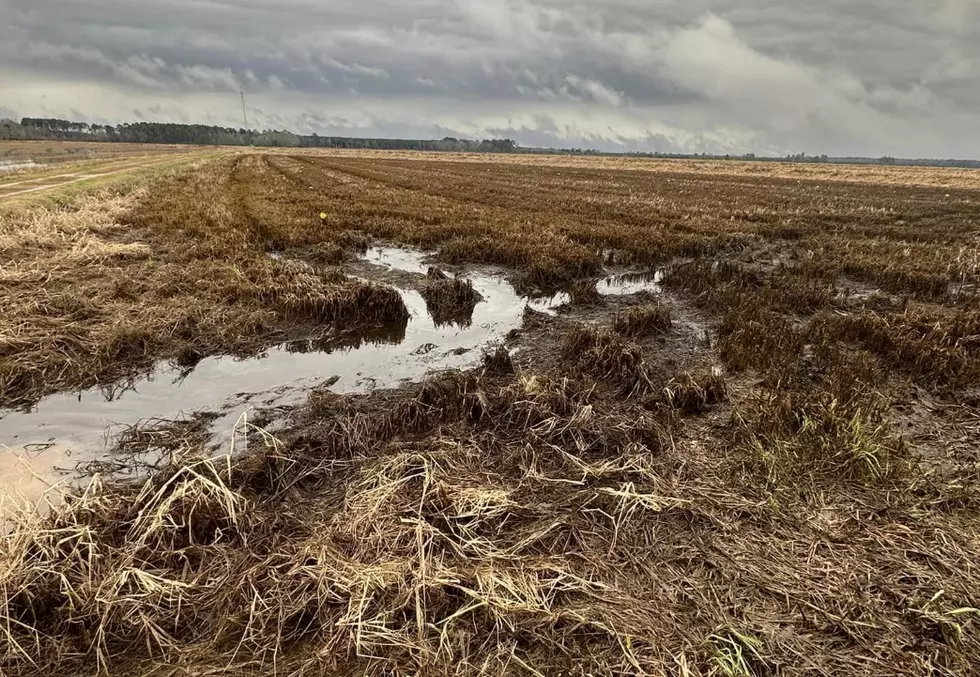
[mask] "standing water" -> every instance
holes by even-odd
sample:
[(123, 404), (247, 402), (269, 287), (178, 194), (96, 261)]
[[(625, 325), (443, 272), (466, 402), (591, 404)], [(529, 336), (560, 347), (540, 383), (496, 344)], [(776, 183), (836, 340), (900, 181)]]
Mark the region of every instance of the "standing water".
[(615, 275), (604, 278), (597, 283), (597, 290), (599, 294), (604, 296), (613, 295), (627, 295), (647, 291), (655, 293), (662, 291), (661, 284), (663, 277), (663, 270), (656, 271), (634, 272)]
[[(435, 324), (420, 293), (412, 289), (399, 290), (410, 314), (407, 324), (317, 341), (300, 341), (276, 346), (257, 358), (240, 359), (224, 356), (203, 359), (191, 372), (163, 363), (149, 374), (112, 389), (99, 388), (47, 397), (29, 412), (0, 412), (0, 447), (0, 477), (16, 477), (16, 481), (0, 480), (7, 489), (35, 500), (46, 487), (71, 476), (65, 472), (78, 464), (106, 456), (113, 427), (129, 427), (146, 418), (173, 419), (199, 411), (217, 411), (221, 416), (215, 423), (216, 430), (233, 430), (236, 419), (256, 406), (275, 406), (299, 403), (310, 389), (328, 380), (332, 391), (340, 393), (364, 392), (419, 380), (432, 371), (476, 366), (482, 357), (482, 349), (503, 340), (507, 333), (521, 324), (525, 302), (500, 275), (477, 273), (468, 276), (483, 299), (475, 308), (467, 326)], [(374, 248), (365, 256), (368, 262), (414, 273), (425, 271), (424, 253), (390, 248)]]
[[(484, 300), (477, 304), (468, 324), (435, 324), (420, 293), (412, 289), (399, 290), (410, 313), (407, 323), (319, 340), (298, 341), (276, 346), (258, 357), (243, 359), (221, 356), (204, 359), (190, 371), (161, 362), (151, 373), (117, 386), (49, 396), (28, 412), (0, 411), (0, 493), (20, 495), (35, 503), (49, 487), (75, 480), (74, 466), (106, 457), (114, 429), (126, 428), (148, 418), (175, 419), (202, 411), (218, 413), (214, 429), (234, 435), (235, 421), (257, 406), (270, 407), (300, 403), (310, 389), (326, 382), (334, 393), (365, 392), (418, 380), (435, 371), (477, 366), (485, 348), (504, 339), (508, 332), (521, 325), (525, 305), (547, 313), (572, 300), (565, 291), (549, 297), (530, 298), (520, 296), (501, 274), (483, 271), (467, 275)], [(383, 268), (417, 274), (427, 271), (426, 252), (390, 247), (369, 248), (362, 261)], [(628, 294), (645, 289), (659, 289), (658, 275), (632, 274), (611, 277), (599, 282), (596, 289), (605, 294)]]

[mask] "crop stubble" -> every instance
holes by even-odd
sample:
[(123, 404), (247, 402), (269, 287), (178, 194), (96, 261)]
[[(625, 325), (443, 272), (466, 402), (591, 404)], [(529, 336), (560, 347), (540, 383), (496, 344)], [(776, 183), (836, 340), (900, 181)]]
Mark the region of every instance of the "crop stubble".
[[(405, 309), (394, 290), (347, 279), (339, 269), (373, 238), (435, 250), (445, 264), (499, 264), (528, 291), (562, 288), (599, 276), (605, 263), (664, 266), (664, 298), (587, 299), (554, 318), (529, 311), (514, 361), (498, 348), (479, 370), (442, 375), (403, 389), (353, 397), (315, 391), (275, 438), (256, 429), (250, 454), (215, 462), (196, 435), (169, 435), (169, 459), (143, 485), (97, 484), (40, 520), (24, 517), (3, 543), (1, 665), (12, 674), (98, 670), (121, 674), (177, 669), (245, 674), (394, 674), (961, 675), (980, 663), (977, 513), (978, 355), (976, 185), (934, 187), (927, 170), (908, 170), (908, 181), (849, 173), (838, 181), (739, 172), (727, 165), (669, 163), (650, 171), (587, 164), (283, 153), (243, 155), (57, 211), (13, 214), (2, 224), (5, 302), (18, 309), (5, 327), (0, 372), (23, 402), (57, 389), (104, 381), (160, 358), (255, 350), (282, 335), (401, 320)], [(465, 306), (474, 300), (464, 283), (432, 275), (429, 294)], [(709, 341), (685, 351), (684, 318), (705, 318)], [(906, 415), (927, 402), (925, 419)]]

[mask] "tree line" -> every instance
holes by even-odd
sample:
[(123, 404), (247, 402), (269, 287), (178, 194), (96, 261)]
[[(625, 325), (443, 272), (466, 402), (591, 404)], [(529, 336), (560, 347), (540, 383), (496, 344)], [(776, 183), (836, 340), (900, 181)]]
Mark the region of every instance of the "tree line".
[(478, 141), (451, 137), (436, 140), (380, 138), (363, 138), (296, 134), (286, 130), (269, 130), (261, 131), (195, 124), (141, 122), (110, 125), (92, 124), (54, 118), (36, 118), (24, 117), (20, 121), (8, 120), (0, 121), (0, 139), (93, 141), (139, 143), (284, 147), (346, 148), (359, 149), (447, 151), (482, 152), (514, 152), (518, 150), (516, 142), (509, 139), (487, 139)]
[(259, 131), (210, 125), (146, 122), (126, 123), (111, 125), (92, 124), (54, 118), (38, 118), (26, 117), (19, 120), (0, 120), (0, 140), (58, 140), (205, 145), (361, 149), (460, 152), (529, 153), (636, 157), (674, 159), (702, 159), (806, 163), (898, 165), (973, 168), (980, 168), (980, 161), (949, 159), (908, 159), (889, 157), (830, 157), (823, 155), (792, 154), (781, 158), (758, 156), (754, 154), (720, 155), (653, 152), (608, 152), (579, 148), (565, 149), (522, 147), (510, 139), (494, 139), (474, 140), (451, 137), (432, 139), (369, 138), (310, 135), (301, 135), (285, 130), (269, 130)]

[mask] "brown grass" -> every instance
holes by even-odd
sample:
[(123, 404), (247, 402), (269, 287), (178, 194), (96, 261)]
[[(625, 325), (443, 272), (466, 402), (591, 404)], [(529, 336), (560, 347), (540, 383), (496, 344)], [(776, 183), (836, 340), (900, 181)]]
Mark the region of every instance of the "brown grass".
[(38, 163), (64, 162), (90, 159), (123, 158), (135, 156), (156, 156), (167, 155), (179, 152), (188, 152), (199, 148), (194, 146), (159, 144), (108, 143), (100, 142), (31, 141), (0, 140), (0, 160), (9, 161), (23, 161), (32, 160)]
[[(491, 264), (525, 290), (573, 288), (580, 298), (555, 316), (526, 311), (524, 325), (471, 372), (448, 372), (400, 389), (350, 397), (320, 390), (290, 412), (276, 434), (248, 427), (249, 452), (215, 460), (198, 425), (137, 426), (120, 440), (144, 476), (137, 484), (99, 480), (44, 516), (13, 516), (0, 544), (0, 672), (7, 674), (447, 675), (847, 675), (969, 675), (980, 662), (977, 434), (978, 326), (974, 174), (913, 170), (555, 158), (270, 152), (229, 157), (141, 188), (138, 181), (97, 195), (45, 202), (47, 209), (5, 209), (0, 224), (0, 386), (17, 403), (50, 391), (106, 381), (164, 357), (192, 364), (206, 354), (252, 350), (283, 339), (296, 352), (404, 339), (408, 317), (396, 291), (345, 277), (343, 270), (373, 238), (423, 248), (454, 265)], [(639, 296), (595, 300), (594, 278), (634, 265), (665, 267), (663, 303)], [(420, 284), (436, 305), (472, 309), (476, 294), (467, 281), (434, 272)], [(690, 341), (692, 324), (706, 329), (713, 342)], [(352, 330), (361, 322), (379, 325), (367, 336)]]
[(802, 353), (805, 341), (803, 332), (789, 318), (748, 301), (730, 309), (723, 317), (718, 330), (718, 352), (727, 367), (737, 372), (752, 369), (774, 374), (777, 380), (785, 378)]
[(663, 391), (665, 401), (671, 406), (675, 407), (688, 414), (699, 414), (716, 404), (724, 402), (728, 399), (728, 389), (724, 378), (714, 371), (701, 374), (682, 373), (668, 382)]
[[(2, 543), (0, 662), (6, 674), (70, 674), (78, 670), (147, 675), (163, 669), (228, 674), (520, 674), (665, 674), (712, 675), (731, 665), (735, 674), (808, 674), (815, 666), (830, 674), (967, 674), (977, 654), (974, 577), (969, 564), (980, 552), (953, 515), (917, 513), (915, 504), (892, 503), (891, 512), (857, 520), (866, 508), (848, 498), (850, 483), (878, 479), (899, 452), (882, 433), (853, 426), (861, 410), (805, 405), (804, 434), (818, 446), (762, 447), (780, 470), (787, 464), (826, 482), (822, 506), (759, 502), (752, 474), (732, 483), (715, 453), (675, 448), (669, 423), (577, 380), (522, 374), (501, 378), (473, 375), (444, 376), (413, 389), (393, 408), (386, 394), (357, 398), (326, 396), (315, 404), (317, 425), (292, 439), (265, 438), (264, 448), (240, 459), (202, 460), (191, 441), (143, 486), (94, 486), (38, 523), (23, 522)], [(843, 468), (843, 481), (830, 481), (829, 472)]]
[[(542, 172), (553, 170), (576, 170), (602, 174), (624, 171), (659, 174), (698, 174), (724, 177), (731, 182), (763, 180), (776, 180), (826, 182), (843, 182), (902, 188), (913, 187), (928, 187), (980, 189), (980, 178), (973, 169), (799, 163), (692, 160), (554, 155), (511, 155), (464, 153), (441, 153), (426, 155), (425, 163), (468, 163), (493, 166), (500, 171), (515, 165)], [(413, 161), (418, 160), (418, 154), (411, 151), (391, 151), (331, 149), (304, 152), (308, 155), (320, 158), (365, 160), (374, 162)]]
[(469, 326), (472, 321), (472, 316), (475, 306), (482, 301), (482, 296), (474, 288), (472, 282), (458, 277), (450, 278), (437, 268), (430, 268), (425, 282), (422, 283), (420, 290), (428, 311), (436, 325), (455, 323), (461, 326)]
[(576, 326), (569, 331), (562, 347), (562, 357), (570, 364), (582, 367), (595, 376), (615, 384), (624, 394), (639, 395), (650, 391), (654, 386), (654, 377), (638, 346), (628, 341), (614, 331), (603, 328)]
[(601, 304), (603, 300), (597, 289), (596, 280), (589, 278), (590, 279), (580, 280), (572, 283), (566, 287), (568, 293), (571, 299), (571, 304), (579, 306), (592, 306)]
[(660, 303), (643, 306), (637, 306), (617, 315), (612, 327), (614, 331), (624, 336), (637, 338), (668, 332), (672, 326), (670, 311)]
[(484, 374), (503, 375), (515, 373), (515, 368), (509, 352), (506, 347), (502, 345), (498, 345), (494, 350), (485, 353), (483, 362)]
[(924, 312), (920, 310), (878, 315), (874, 313), (822, 315), (814, 320), (812, 331), (825, 340), (851, 342), (882, 358), (895, 371), (908, 374), (923, 385), (956, 389), (980, 382), (980, 313), (969, 311)]

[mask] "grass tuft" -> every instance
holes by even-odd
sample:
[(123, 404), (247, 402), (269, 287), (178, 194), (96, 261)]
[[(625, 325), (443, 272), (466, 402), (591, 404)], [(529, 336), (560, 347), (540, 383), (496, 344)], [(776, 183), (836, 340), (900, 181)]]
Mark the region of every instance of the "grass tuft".
[(689, 414), (700, 414), (713, 405), (727, 401), (728, 397), (728, 390), (724, 378), (718, 373), (713, 371), (707, 373), (694, 375), (687, 373), (682, 374), (672, 379), (663, 390), (664, 398), (669, 405)]
[(625, 312), (618, 314), (613, 324), (613, 331), (630, 338), (638, 338), (666, 333), (672, 328), (672, 322), (669, 310), (660, 303), (632, 308)]
[(493, 351), (485, 353), (483, 361), (484, 374), (507, 375), (515, 373), (514, 365), (509, 352), (504, 345), (498, 345)]
[(818, 391), (812, 394), (772, 393), (757, 400), (748, 412), (735, 414), (736, 430), (753, 457), (760, 463), (771, 487), (802, 492), (848, 483), (873, 487), (896, 487), (907, 481), (911, 468), (909, 449), (904, 441), (892, 434), (883, 418), (883, 402), (872, 393), (856, 391), (846, 394)]
[(430, 268), (427, 277), (420, 290), (428, 311), (437, 325), (454, 323), (460, 326), (470, 326), (474, 309), (483, 299), (470, 280), (451, 278), (437, 268)]
[(566, 362), (582, 367), (595, 376), (615, 384), (623, 393), (631, 395), (641, 395), (650, 391), (653, 387), (653, 378), (649, 367), (643, 359), (640, 348), (611, 330), (582, 326), (575, 326), (569, 331), (562, 348), (562, 357)]

